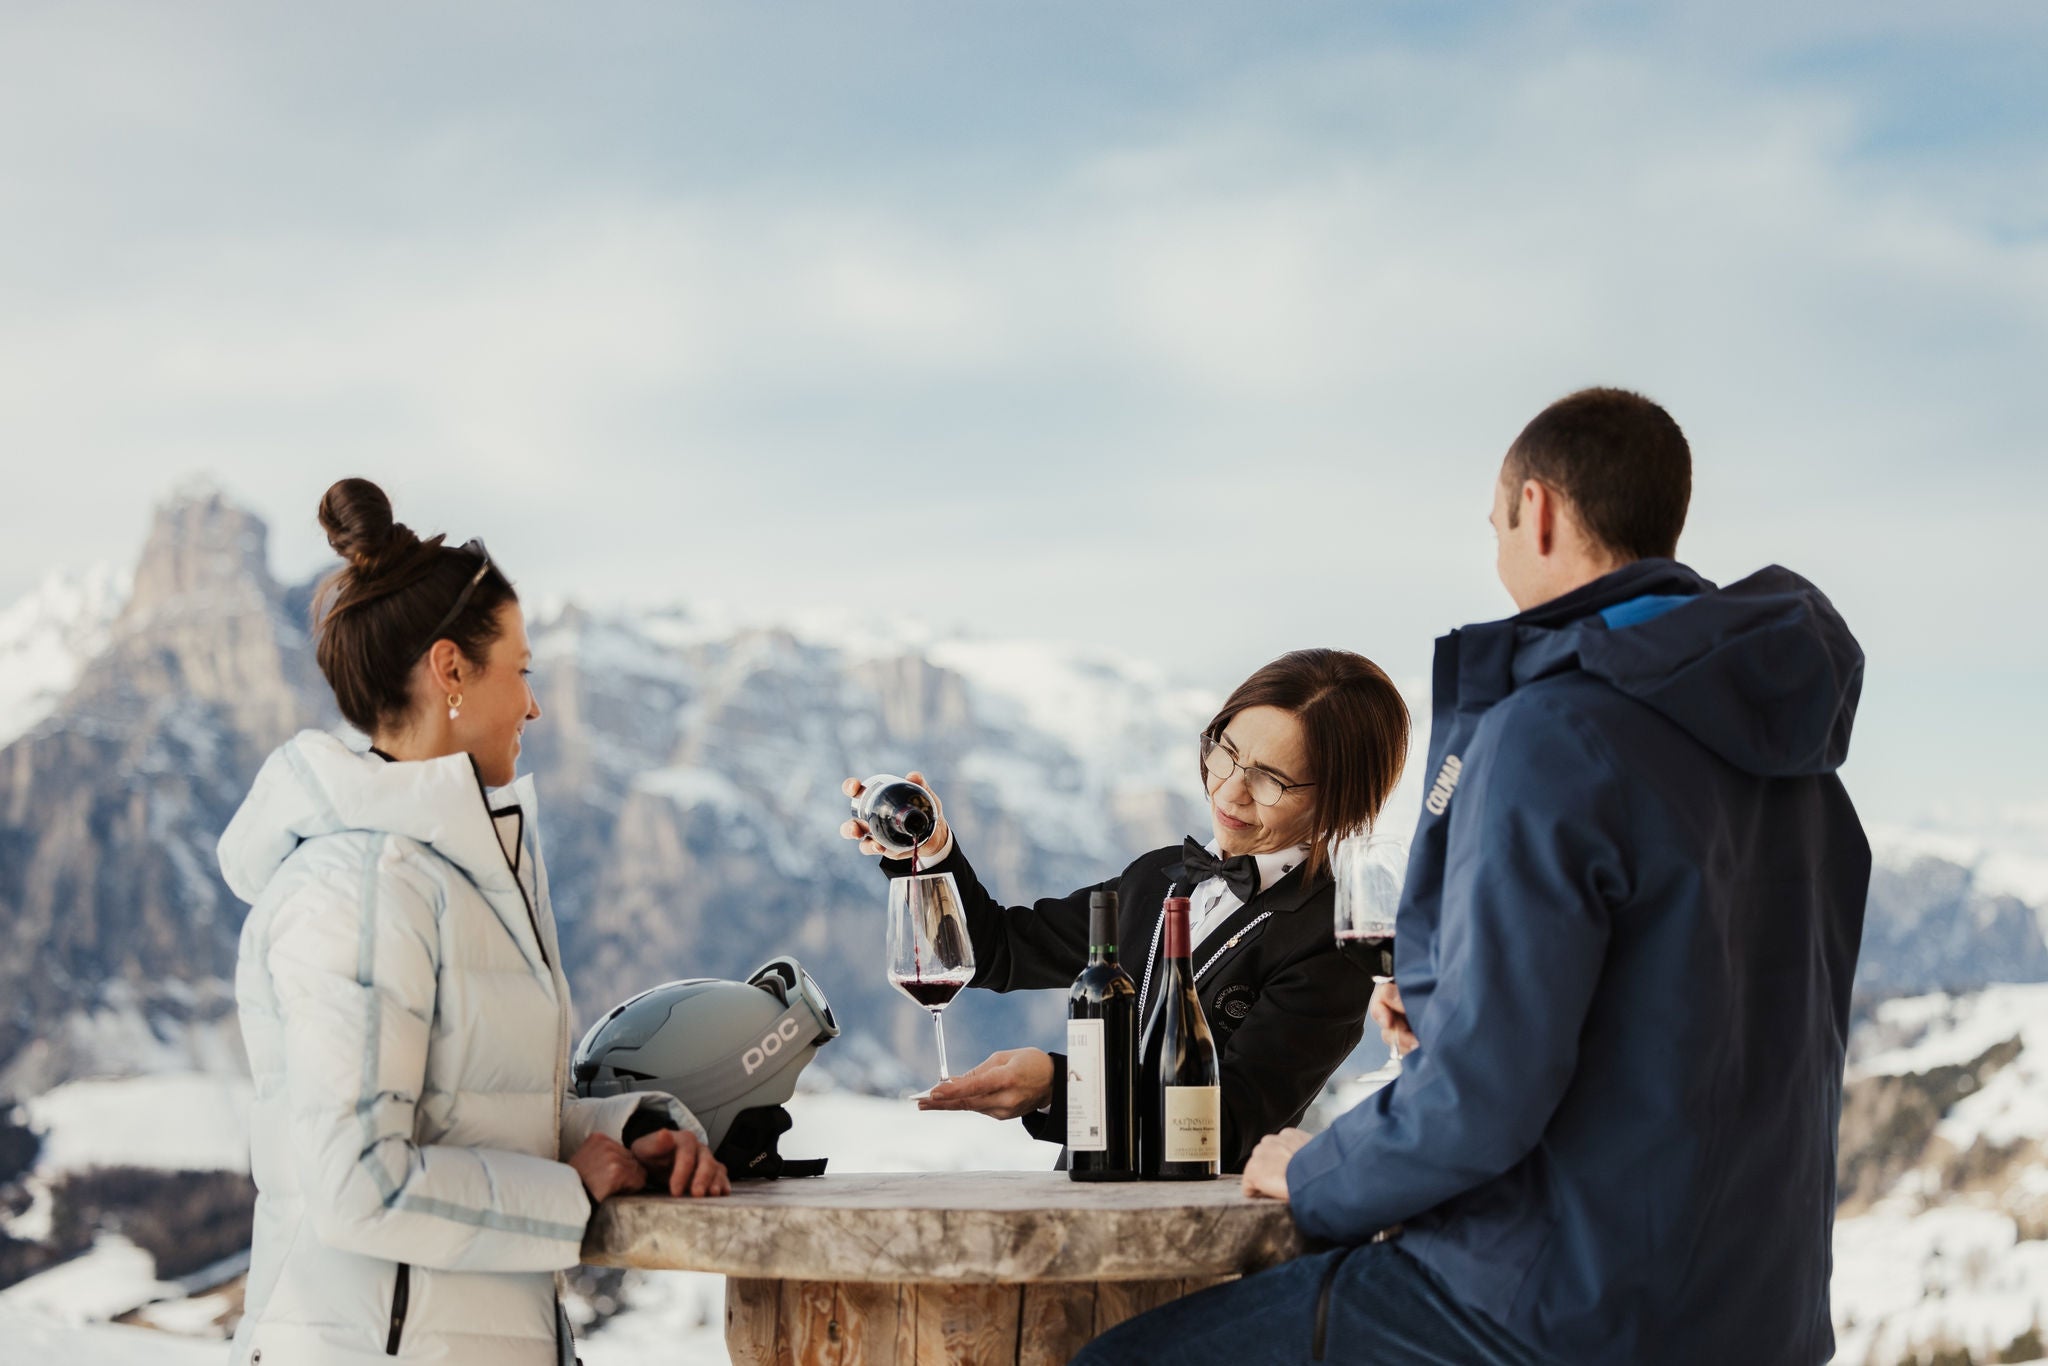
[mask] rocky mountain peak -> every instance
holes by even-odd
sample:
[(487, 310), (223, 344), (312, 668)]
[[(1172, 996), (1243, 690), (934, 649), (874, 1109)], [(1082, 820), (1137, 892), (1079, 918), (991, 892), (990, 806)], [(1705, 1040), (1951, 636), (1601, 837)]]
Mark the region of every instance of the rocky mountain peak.
[(135, 572), (133, 590), (119, 626), (129, 631), (172, 616), (217, 614), (224, 610), (268, 610), (281, 595), (268, 569), (267, 526), (255, 513), (236, 504), (211, 484), (190, 482), (158, 506)]
[(87, 665), (66, 709), (105, 720), (158, 714), (166, 705), (216, 707), (228, 713), (228, 730), (260, 753), (323, 714), (304, 626), (286, 608), (286, 593), (268, 569), (268, 528), (261, 518), (210, 484), (188, 482), (158, 507), (135, 570), (127, 603), (113, 626), (109, 648)]

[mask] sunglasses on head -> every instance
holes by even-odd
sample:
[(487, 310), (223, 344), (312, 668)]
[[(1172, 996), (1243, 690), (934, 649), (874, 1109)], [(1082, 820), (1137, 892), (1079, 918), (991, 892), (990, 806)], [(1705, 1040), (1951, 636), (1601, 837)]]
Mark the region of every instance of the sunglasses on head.
[(448, 611), (428, 634), (414, 658), (424, 655), (451, 625), (456, 621), (471, 599), (477, 587), (492, 567), (492, 562), (481, 538), (470, 540), (458, 549), (462, 552), (476, 555), (480, 560), (479, 566)]

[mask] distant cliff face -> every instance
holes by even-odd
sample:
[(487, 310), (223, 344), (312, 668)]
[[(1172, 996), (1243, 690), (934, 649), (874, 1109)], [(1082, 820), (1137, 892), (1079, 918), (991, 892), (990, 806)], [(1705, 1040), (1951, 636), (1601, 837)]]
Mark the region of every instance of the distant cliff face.
[(282, 594), (267, 572), (263, 523), (215, 493), (201, 493), (163, 508), (144, 548), (127, 603), (53, 715), (0, 752), (0, 902), (10, 931), (0, 941), (0, 997), (10, 1004), (0, 1024), (0, 1090), (30, 1091), (71, 1076), (119, 1070), (192, 1053), (221, 1062), (219, 1031), (208, 1031), (226, 1007), (241, 911), (220, 882), (210, 848), (238, 802), (251, 766), (279, 739), (322, 715), (308, 672), (303, 632), (285, 616)]
[[(850, 1034), (825, 1056), (849, 1079), (889, 1083), (930, 1069), (929, 1025), (882, 982), (883, 883), (871, 863), (838, 837), (843, 776), (919, 766), (930, 773), (985, 878), (1018, 901), (1110, 876), (1131, 855), (1200, 828), (1189, 753), (1204, 705), (1137, 674), (1040, 650), (1029, 663), (1086, 697), (1070, 735), (1037, 726), (1018, 698), (1036, 681), (984, 667), (946, 668), (920, 646), (841, 646), (774, 631), (711, 631), (676, 614), (617, 621), (571, 609), (532, 625), (544, 719), (528, 732), (527, 762), (540, 781), (542, 824), (569, 969), (586, 1019), (628, 994), (673, 975), (738, 975), (778, 952), (797, 953), (825, 984)], [(265, 754), (297, 729), (339, 721), (312, 660), (303, 614), (308, 588), (283, 588), (268, 573), (263, 523), (216, 492), (198, 490), (160, 508), (124, 606), (104, 632), (73, 632), (92, 647), (57, 706), (0, 752), (0, 1065), (0, 1094), (29, 1094), (82, 1075), (239, 1063), (230, 984), (243, 908), (221, 884), (212, 850)], [(1007, 1043), (1049, 1042), (1059, 1003), (975, 995), (952, 1008), (960, 1058)]]

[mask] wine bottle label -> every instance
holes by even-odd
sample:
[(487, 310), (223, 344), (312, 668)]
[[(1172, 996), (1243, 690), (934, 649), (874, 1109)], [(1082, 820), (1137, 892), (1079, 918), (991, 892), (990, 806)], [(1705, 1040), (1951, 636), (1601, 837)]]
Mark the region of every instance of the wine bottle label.
[(1100, 1019), (1069, 1019), (1067, 1040), (1067, 1146), (1071, 1152), (1100, 1152), (1108, 1149), (1106, 1115), (1105, 1022)]
[(1192, 1087), (1168, 1086), (1164, 1088), (1164, 1130), (1163, 1159), (1168, 1162), (1217, 1162), (1220, 1157), (1220, 1088), (1212, 1085)]

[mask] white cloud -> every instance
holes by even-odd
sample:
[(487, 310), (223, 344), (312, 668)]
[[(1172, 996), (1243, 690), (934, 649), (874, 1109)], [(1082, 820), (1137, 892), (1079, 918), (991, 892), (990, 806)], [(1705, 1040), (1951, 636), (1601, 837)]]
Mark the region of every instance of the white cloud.
[[(2048, 245), (2012, 228), (2041, 207), (1989, 167), (1974, 175), (1874, 151), (1869, 90), (1800, 71), (1786, 52), (1834, 36), (1882, 45), (1911, 14), (1842, 11), (1820, 30), (1755, 13), (1707, 23), (1675, 10), (1644, 26), (1583, 6), (1477, 33), (1261, 42), (1206, 83), (1167, 80), (1141, 33), (1067, 115), (1050, 67), (988, 68), (986, 106), (1043, 114), (1032, 133), (1000, 132), (954, 70), (906, 71), (888, 28), (807, 35), (781, 70), (748, 65), (765, 40), (714, 29), (679, 59), (701, 74), (731, 44), (729, 80), (648, 95), (649, 54), (582, 36), (571, 51), (516, 25), (465, 66), (460, 27), (422, 31), (403, 55), (361, 36), (241, 19), (192, 32), (42, 18), (41, 57), (93, 55), (110, 80), (81, 92), (56, 82), (62, 63), (6, 102), (54, 105), (65, 117), (0, 143), (0, 174), (45, 252), (0, 270), (27, 302), (0, 317), (0, 443), (37, 468), (38, 510), (0, 543), (0, 598), (54, 567), (127, 554), (145, 501), (188, 467), (205, 466), (281, 520), (280, 555), (295, 567), (318, 557), (308, 509), (330, 476), (367, 471), (394, 484), (404, 517), (491, 539), (532, 585), (599, 596), (759, 598), (774, 609), (833, 600), (852, 546), (893, 533), (931, 554), (925, 614), (1127, 646), (1215, 683), (1305, 636), (1363, 645), (1401, 673), (1420, 673), (1433, 629), (1502, 610), (1480, 521), (1494, 456), (1541, 403), (1585, 381), (1632, 383), (1666, 400), (1692, 435), (1700, 463), (1691, 557), (1724, 578), (1780, 558), (1821, 578), (1883, 662), (2041, 669), (2046, 642), (2013, 630), (2047, 561), (2031, 528), (2048, 482), (2036, 457), (2048, 407), (2035, 376), (2048, 344)], [(214, 147), (159, 222), (138, 216), (128, 143)], [(860, 81), (866, 71), (903, 79), (904, 121)], [(676, 127), (605, 118), (612, 96), (627, 113), (674, 104)], [(1188, 611), (1232, 625), (1190, 646)]]

